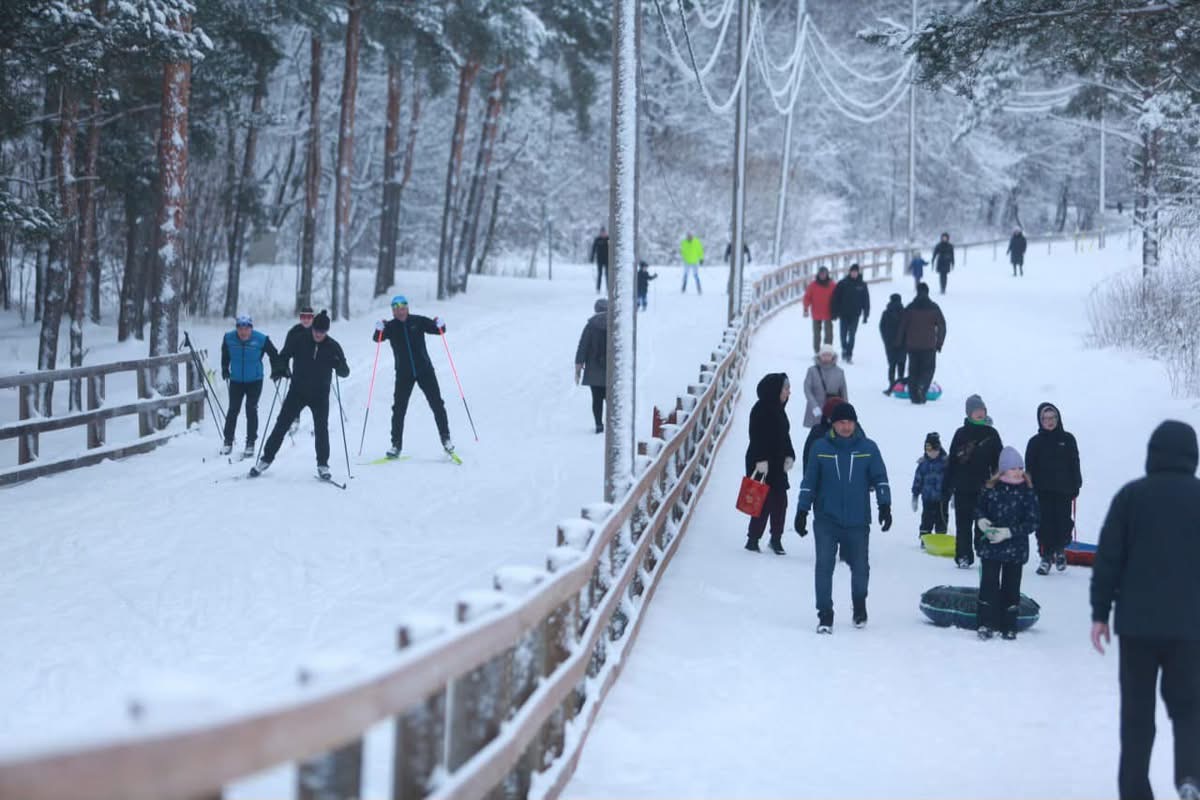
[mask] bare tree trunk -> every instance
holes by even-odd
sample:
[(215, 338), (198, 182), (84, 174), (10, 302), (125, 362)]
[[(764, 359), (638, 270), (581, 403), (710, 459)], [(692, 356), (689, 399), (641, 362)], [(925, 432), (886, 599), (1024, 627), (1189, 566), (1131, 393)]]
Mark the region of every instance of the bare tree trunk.
[(1160, 133), (1160, 129), (1152, 129), (1143, 133), (1139, 168), (1137, 173), (1134, 215), (1135, 225), (1142, 231), (1142, 257), (1143, 277), (1147, 276), (1159, 266), (1159, 243), (1160, 239), (1159, 218), (1159, 199), (1157, 193), (1157, 161)]
[[(171, 354), (177, 351), (181, 294), (184, 234), (186, 215), (189, 128), (188, 119), (190, 96), (191, 62), (170, 62), (164, 66), (161, 119), (158, 153), (160, 189), (154, 249), (157, 263), (153, 286), (150, 349), (150, 356)], [(175, 367), (157, 369), (152, 379), (153, 388), (162, 396), (178, 393), (178, 376)], [(191, 16), (181, 16), (176, 24), (185, 33), (191, 29)], [(166, 420), (160, 415), (160, 426)]]
[(401, 96), (401, 72), (400, 65), (395, 58), (389, 58), (388, 64), (386, 117), (383, 170), (384, 174), (378, 261), (374, 290), (374, 297), (382, 296), (395, 282), (394, 270), (398, 215), (396, 205), (397, 164), (400, 144), (399, 139)]
[[(354, 129), (363, 0), (349, 0), (345, 52), (345, 66), (341, 100), (338, 147), (338, 161), (335, 179), (335, 223), (332, 268), (332, 319), (349, 318), (350, 258), (348, 243), (350, 215), (350, 194), (353, 164)], [(339, 283), (339, 271), (344, 276)]]
[(236, 316), (240, 287), (240, 273), (249, 208), (248, 195), (252, 193), (256, 184), (255, 173), (256, 147), (260, 120), (267, 89), (269, 70), (265, 65), (259, 65), (256, 77), (241, 173), (237, 183), (234, 201), (233, 223), (224, 312), (226, 317)]
[(443, 300), (455, 292), (451, 272), (453, 262), (453, 235), (454, 231), (453, 214), (458, 188), (471, 90), (481, 65), (478, 61), (472, 60), (465, 63), (460, 69), (455, 121), (452, 136), (452, 143), (447, 173), (439, 250), (437, 298)]
[(504, 168), (498, 171), (493, 194), (488, 225), (480, 254), (474, 266), (475, 273), (482, 274), (484, 265), (489, 256), (493, 245), (498, 216), (499, 205), (504, 183)]
[[(73, 255), (69, 301), (70, 317), (70, 365), (74, 367), (83, 366), (83, 324), (85, 312), (85, 297), (89, 276), (95, 263), (97, 276), (93, 278), (95, 300), (93, 310), (93, 320), (99, 320), (98, 261), (96, 251), (96, 217), (95, 206), (99, 135), (98, 117), (100, 112), (100, 102), (97, 87), (93, 84), (89, 104), (89, 118), (84, 155), (84, 179), (79, 190), (79, 212), (80, 216), (79, 241)], [(70, 382), (70, 410), (82, 410), (82, 382), (77, 379)]]
[(320, 109), (321, 67), (321, 41), (314, 32), (311, 38), (310, 93), (310, 118), (306, 160), (305, 187), (305, 212), (303, 221), (301, 255), (300, 278), (295, 311), (311, 303), (315, 245), (320, 187)]
[(489, 90), (486, 109), (475, 166), (468, 193), (455, 267), (459, 290), (466, 292), (470, 268), (475, 256), (479, 221), (501, 113), (508, 65), (503, 62), (493, 74)]
[(127, 340), (134, 328), (138, 316), (134, 301), (138, 294), (137, 286), (141, 279), (141, 261), (138, 257), (138, 245), (140, 221), (139, 208), (133, 192), (127, 192), (124, 201), (126, 235), (125, 248), (124, 271), (120, 295), (120, 306), (118, 318), (118, 341), (122, 342)]

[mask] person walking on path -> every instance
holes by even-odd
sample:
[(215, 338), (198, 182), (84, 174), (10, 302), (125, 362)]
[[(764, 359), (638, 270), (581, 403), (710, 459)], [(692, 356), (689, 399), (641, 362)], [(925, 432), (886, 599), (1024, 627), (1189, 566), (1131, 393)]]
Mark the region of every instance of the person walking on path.
[(602, 278), (606, 289), (608, 284), (609, 252), (609, 237), (605, 227), (601, 226), (599, 233), (593, 241), (590, 256), (590, 260), (596, 265), (596, 293), (600, 294)]
[(904, 310), (901, 295), (897, 293), (890, 294), (889, 302), (880, 318), (879, 328), (885, 349), (888, 362), (888, 381), (883, 393), (890, 396), (896, 383), (905, 378), (906, 349), (897, 341)]
[(843, 361), (851, 365), (860, 315), (862, 324), (866, 324), (869, 318), (870, 306), (869, 288), (861, 275), (860, 266), (856, 263), (850, 266), (846, 277), (836, 284), (831, 303), (833, 312), (839, 321), (839, 333)]
[(803, 388), (806, 401), (806, 406), (803, 427), (813, 427), (821, 420), (823, 407), (828, 399), (835, 396), (848, 401), (848, 389), (844, 372), (837, 364), (836, 352), (831, 345), (823, 345), (806, 373)]
[(1024, 258), (1027, 247), (1027, 241), (1020, 228), (1015, 228), (1008, 245), (1006, 252), (1010, 257), (1013, 270), (1013, 276), (1023, 276), (1023, 268)]
[(431, 318), (410, 313), (407, 298), (403, 295), (396, 295), (391, 300), (392, 320), (376, 321), (371, 340), (376, 342), (389, 341), (393, 352), (395, 369), (395, 381), (391, 423), (391, 446), (385, 457), (392, 459), (398, 458), (402, 451), (405, 418), (410, 398), (415, 386), (421, 389), (433, 414), (440, 441), (447, 454), (453, 456), (454, 449), (450, 436), (447, 414), (437, 378), (425, 342), (425, 336), (439, 336), (445, 332), (445, 322), (439, 317)]
[(228, 455), (232, 450), (238, 416), (244, 399), (246, 411), (246, 434), (243, 458), (249, 458), (254, 456), (258, 430), (258, 403), (262, 392), (264, 375), (262, 359), (265, 354), (272, 364), (279, 355), (275, 346), (266, 334), (254, 330), (252, 317), (240, 314), (236, 319), (236, 328), (223, 336), (221, 348), (221, 360), (222, 378), (228, 382), (228, 408), (224, 425), (221, 455)]
[(684, 264), (683, 279), (681, 293), (686, 293), (688, 274), (691, 273), (694, 277), (698, 295), (702, 293), (698, 269), (703, 263), (704, 257), (704, 249), (701, 241), (689, 232), (680, 244), (680, 252)]
[(906, 351), (908, 360), (908, 386), (911, 403), (924, 405), (936, 370), (936, 354), (940, 352), (944, 344), (947, 331), (945, 318), (939, 306), (929, 298), (929, 285), (922, 283), (918, 285), (917, 296), (904, 310), (894, 344)]
[(1057, 407), (1048, 401), (1037, 406), (1038, 432), (1028, 440), (1025, 452), (1025, 470), (1031, 479), (1038, 498), (1041, 517), (1037, 533), (1040, 558), (1037, 575), (1048, 575), (1052, 562), (1057, 571), (1066, 571), (1065, 549), (1070, 542), (1074, 526), (1072, 505), (1080, 490), (1082, 482), (1078, 447), (1074, 436), (1063, 429), (1061, 415)]
[(1148, 800), (1154, 796), (1148, 776), (1155, 733), (1156, 692), (1161, 671), (1161, 692), (1174, 732), (1174, 782), (1180, 799), (1200, 800), (1200, 584), (1195, 570), (1200, 561), (1200, 481), (1196, 477), (1198, 450), (1195, 429), (1183, 422), (1168, 420), (1159, 425), (1149, 439), (1145, 476), (1126, 485), (1114, 496), (1102, 527), (1091, 578), (1092, 644), (1100, 654), (1111, 640), (1109, 616), (1115, 602), (1115, 632), (1119, 635), (1120, 731), (1121, 750), (1118, 771), (1120, 800)]
[[(917, 512), (919, 500), (922, 505), (918, 536), (932, 533), (943, 534), (947, 532), (948, 510), (948, 495), (944, 489), (944, 481), (947, 458), (938, 433), (930, 431), (925, 438), (923, 455), (918, 459), (912, 486), (912, 511)], [(923, 549), (925, 540), (920, 540)]]
[(826, 400), (821, 411), (821, 420), (810, 428), (802, 449), (802, 470), (807, 470), (813, 445), (828, 434), (832, 428), (831, 415), (834, 408), (845, 401), (841, 397), (834, 395)]
[[(742, 248), (744, 263), (750, 263), (752, 259), (748, 243), (744, 242), (743, 241)], [(727, 264), (731, 261), (733, 250), (732, 242), (730, 240), (727, 244), (724, 256), (724, 260)]]
[(980, 496), (975, 514), (976, 528), (975, 546), (981, 561), (980, 585), (978, 599), (978, 637), (984, 641), (997, 632), (1006, 640), (1016, 640), (1022, 570), (1029, 557), (1029, 538), (1038, 525), (1039, 514), (1037, 497), (1024, 471), (1020, 454), (1013, 447), (1005, 447), (998, 457), (998, 474), (988, 480)]
[(940, 240), (934, 247), (931, 257), (935, 271), (939, 274), (940, 293), (944, 295), (946, 290), (948, 275), (952, 270), (955, 264), (954, 249), (948, 233), (944, 232), (941, 236)]
[(924, 269), (928, 264), (921, 256), (919, 251), (915, 251), (912, 258), (909, 263), (909, 272), (914, 281), (914, 287), (920, 284), (922, 280)]
[(818, 269), (817, 277), (808, 283), (802, 296), (803, 316), (812, 318), (813, 336), (813, 354), (817, 354), (822, 344), (832, 345), (833, 339), (833, 295), (836, 287), (830, 276), (828, 268), (823, 266)]
[(640, 310), (646, 310), (648, 305), (648, 295), (650, 282), (659, 276), (648, 272), (648, 263), (643, 260), (639, 262), (636, 277), (636, 294), (637, 308)]
[(750, 518), (745, 549), (760, 553), (759, 542), (769, 522), (770, 528), (769, 548), (777, 555), (785, 555), (782, 541), (787, 509), (787, 492), (790, 487), (787, 475), (794, 465), (795, 454), (790, 437), (790, 425), (786, 412), (786, 405), (790, 396), (790, 383), (785, 373), (769, 373), (760, 380), (757, 387), (758, 400), (751, 409), (749, 421), (749, 443), (745, 457), (747, 475), (760, 474), (770, 490), (759, 516)]
[(974, 562), (974, 553), (972, 548), (976, 506), (985, 483), (997, 473), (1000, 453), (1004, 446), (999, 433), (995, 428), (980, 395), (971, 395), (966, 399), (964, 423), (954, 434), (948, 455), (943, 488), (944, 495), (953, 499), (956, 532), (956, 565), (961, 568), (970, 568)]
[(600, 298), (594, 302), (594, 313), (585, 324), (580, 336), (575, 357), (575, 382), (590, 387), (592, 398), (592, 411), (597, 435), (604, 432), (604, 405), (606, 397), (607, 379), (606, 363), (608, 338), (608, 299)]
[(265, 444), (263, 454), (249, 474), (253, 477), (260, 475), (270, 467), (291, 424), (305, 407), (309, 408), (313, 419), (318, 477), (328, 480), (331, 476), (328, 464), (330, 446), (328, 431), (329, 395), (333, 372), (344, 379), (350, 372), (342, 347), (329, 335), (330, 319), (324, 310), (314, 317), (309, 338), (284, 347), (280, 353), (272, 373), (272, 379), (290, 377), (291, 381), (275, 424)]
[(869, 585), (869, 565), (870, 491), (875, 493), (881, 531), (888, 532), (892, 523), (890, 490), (885, 465), (877, 445), (862, 433), (854, 407), (848, 403), (836, 405), (831, 414), (833, 430), (813, 446), (812, 455), (800, 488), (795, 524), (796, 531), (802, 537), (807, 534), (807, 514), (814, 508), (814, 535), (816, 550), (814, 582), (819, 634), (832, 634), (833, 619), (832, 578), (839, 551), (851, 570), (852, 619), (856, 628), (865, 627), (868, 618), (866, 604)]

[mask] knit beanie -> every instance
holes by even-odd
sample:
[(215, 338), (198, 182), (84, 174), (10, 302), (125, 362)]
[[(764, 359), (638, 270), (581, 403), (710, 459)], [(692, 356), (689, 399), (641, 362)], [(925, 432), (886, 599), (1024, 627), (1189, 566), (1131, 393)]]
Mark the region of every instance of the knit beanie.
[(1003, 448), (999, 457), (998, 472), (1003, 473), (1013, 469), (1023, 469), (1024, 467), (1022, 456), (1016, 449), (1010, 446), (1007, 446)]
[(924, 443), (925, 447), (933, 447), (940, 451), (943, 448), (940, 440), (940, 435), (936, 432), (932, 432), (926, 435)]
[(327, 332), (330, 328), (330, 319), (325, 309), (322, 309), (315, 317), (312, 324), (312, 329), (316, 331)]
[(848, 402), (842, 402), (835, 406), (830, 415), (830, 419), (831, 423), (842, 421), (858, 421), (857, 415), (853, 405)]
[(986, 405), (982, 399), (978, 394), (973, 394), (966, 399), (965, 404), (965, 412), (968, 417), (971, 416), (972, 412), (978, 409), (982, 409), (986, 413), (987, 410)]
[(917, 296), (928, 296), (930, 291), (928, 284), (922, 282), (917, 285)]

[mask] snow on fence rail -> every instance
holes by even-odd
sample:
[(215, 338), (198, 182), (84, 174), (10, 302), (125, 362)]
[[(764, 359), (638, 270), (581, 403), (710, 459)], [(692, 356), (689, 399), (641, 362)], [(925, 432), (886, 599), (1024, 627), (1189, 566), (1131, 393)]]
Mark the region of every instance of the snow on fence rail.
[[(9, 484), (151, 450), (183, 431), (167, 432), (162, 430), (180, 406), (186, 406), (188, 427), (202, 419), (204, 394), (193, 356), (185, 352), (136, 360), (5, 376), (0, 376), (0, 389), (16, 388), (18, 392), (19, 422), (0, 425), (0, 441), (16, 438), (18, 442), (18, 467), (0, 469), (0, 485)], [(39, 401), (47, 387), (58, 381), (69, 381), (75, 384), (86, 379), (87, 409), (55, 417), (40, 414)], [(39, 434), (86, 425), (86, 454), (47, 462), (39, 462)], [(114, 406), (105, 405), (105, 376), (123, 372), (136, 372), (139, 401)], [(186, 364), (187, 391), (171, 396), (154, 396), (153, 371), (165, 368), (176, 369), (178, 364)], [(106, 420), (133, 414), (139, 415), (139, 438), (135, 441), (109, 445), (106, 441)]]
[(362, 791), (364, 736), (370, 727), (391, 720), (395, 733), (391, 756), (393, 799), (556, 798), (571, 776), (587, 733), (639, 630), (644, 610), (686, 529), (733, 416), (753, 332), (759, 324), (800, 299), (808, 279), (822, 265), (839, 274), (857, 262), (871, 281), (891, 277), (894, 251), (891, 247), (835, 253), (789, 264), (765, 274), (747, 288), (743, 314), (724, 331), (721, 342), (656, 438), (640, 444), (634, 485), (617, 504), (597, 503), (583, 507), (580, 517), (561, 522), (544, 568), (506, 568), (497, 572), (492, 591), (468, 593), (459, 600), (453, 627), (406, 625), (399, 629), (396, 661), (367, 678), (345, 685), (316, 686), (320, 682), (301, 676), (312, 694), (304, 700), (194, 727), (0, 761), (0, 800), (66, 800), (80, 797), (158, 800), (219, 798), (229, 783), (283, 764), (297, 763), (296, 795), (300, 798), (358, 798)]

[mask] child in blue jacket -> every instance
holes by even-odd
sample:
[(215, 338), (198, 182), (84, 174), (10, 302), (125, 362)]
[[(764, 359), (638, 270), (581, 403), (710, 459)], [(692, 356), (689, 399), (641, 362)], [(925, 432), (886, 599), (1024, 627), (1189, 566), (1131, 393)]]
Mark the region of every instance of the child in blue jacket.
[(981, 563), (981, 573), (978, 609), (978, 634), (980, 639), (989, 639), (998, 631), (1006, 641), (1015, 639), (1019, 605), (1022, 568), (1029, 558), (1029, 537), (1036, 532), (1040, 519), (1038, 498), (1026, 473), (1020, 452), (1011, 447), (1004, 447), (999, 456), (998, 474), (986, 483), (976, 506), (975, 549)]
[[(946, 534), (948, 515), (948, 497), (943, 496), (943, 481), (947, 458), (937, 432), (932, 432), (926, 435), (923, 456), (918, 459), (912, 486), (912, 510), (917, 511), (919, 498), (923, 505), (919, 530), (919, 535), (931, 533)], [(925, 547), (922, 539), (921, 546)]]

